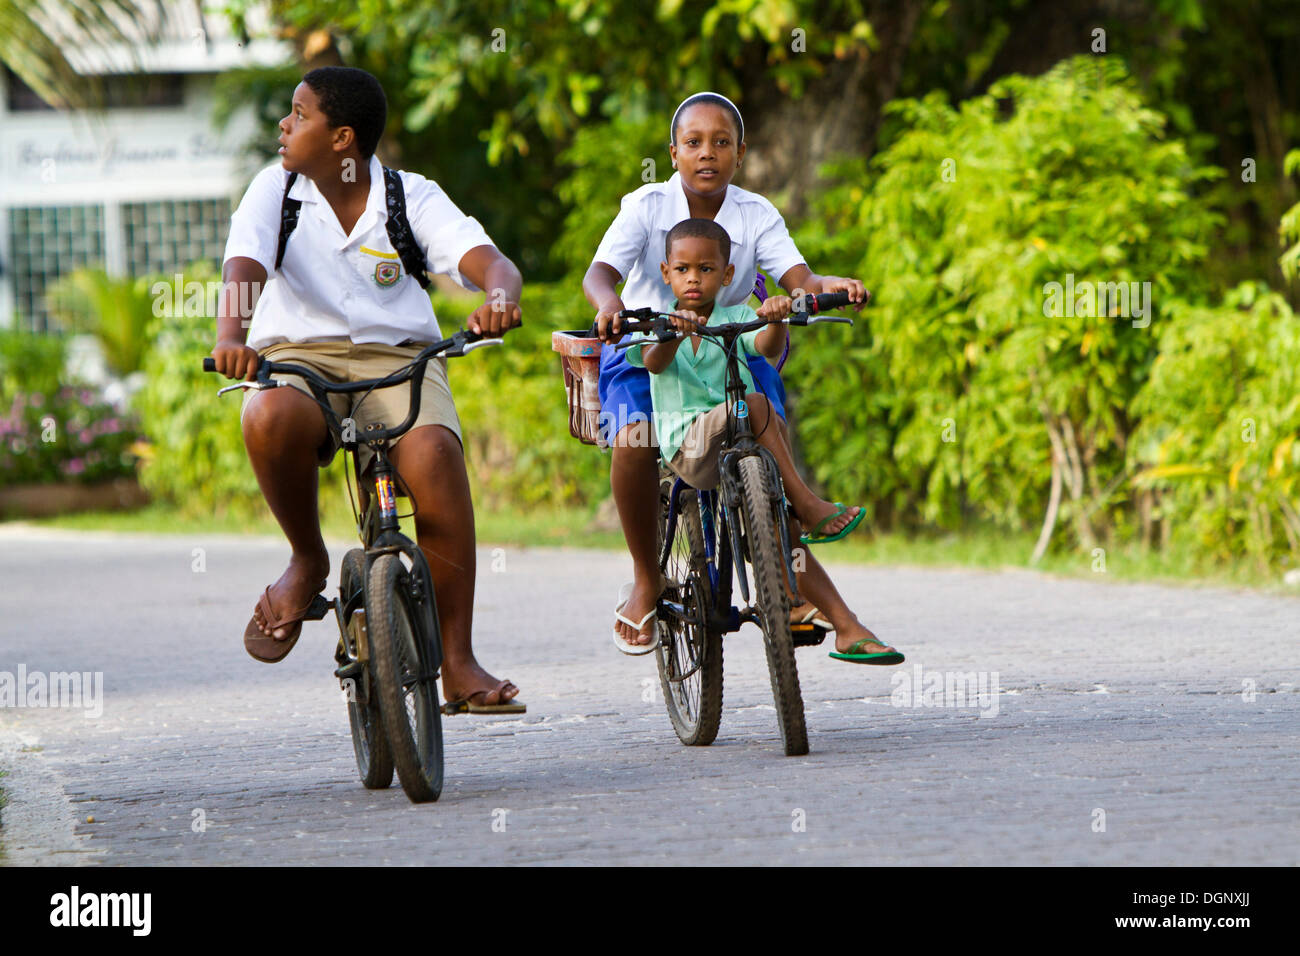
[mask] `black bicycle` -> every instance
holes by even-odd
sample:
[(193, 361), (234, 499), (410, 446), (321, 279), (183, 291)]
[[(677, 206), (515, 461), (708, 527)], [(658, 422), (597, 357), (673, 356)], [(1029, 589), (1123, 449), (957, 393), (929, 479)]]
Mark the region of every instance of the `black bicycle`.
[[(437, 684), (442, 658), (442, 643), (434, 589), (427, 561), (418, 545), (400, 532), (396, 501), (400, 479), (387, 456), (390, 443), (410, 429), (419, 414), (422, 384), (428, 362), (435, 357), (457, 357), (482, 347), (502, 344), (501, 338), (487, 338), (466, 330), (424, 348), (409, 364), (380, 379), (335, 384), (301, 366), (262, 360), (255, 379), (223, 387), (218, 394), (242, 388), (266, 389), (288, 384), (269, 377), (275, 373), (299, 375), (308, 383), (329, 427), (352, 458), (357, 495), (348, 487), (362, 547), (349, 550), (343, 559), (337, 600), (318, 603), (304, 620), (319, 620), (333, 607), (339, 630), (335, 673), (346, 695), (356, 761), (363, 785), (372, 790), (390, 786), (395, 768), (404, 791), (413, 802), (437, 801), (443, 786), (444, 769), (441, 714)], [(392, 428), (373, 422), (360, 437), (351, 419), (340, 419), (326, 398), (329, 393), (350, 394), (409, 383), (412, 395), (406, 420)], [(374, 456), (363, 473), (357, 451), (361, 443), (370, 448)], [(204, 358), (203, 371), (216, 372), (213, 358)]]
[[(722, 635), (738, 631), (746, 620), (757, 624), (762, 631), (784, 753), (793, 756), (808, 753), (805, 717), (793, 647), (820, 644), (826, 633), (811, 627), (791, 629), (790, 608), (803, 602), (798, 593), (783, 484), (774, 458), (757, 440), (752, 429), (736, 345), (741, 335), (766, 326), (766, 319), (748, 322), (698, 326), (695, 331), (705, 341), (724, 349), (727, 357), (727, 435), (719, 459), (719, 487), (715, 490), (694, 489), (666, 468), (660, 474), (660, 567), (669, 583), (656, 613), (663, 627), (656, 657), (667, 709), (678, 737), (686, 745), (708, 745), (717, 737), (722, 711)], [(814, 317), (816, 313), (849, 305), (848, 293), (832, 293), (795, 299), (795, 311), (782, 321), (798, 327), (826, 321), (853, 324), (847, 317)], [(683, 335), (669, 324), (670, 314), (647, 309), (621, 311), (622, 331), (652, 333), (661, 342)], [(745, 608), (732, 605), (733, 568)], [(615, 348), (628, 349), (639, 343), (622, 340)], [(753, 597), (746, 566), (753, 570)]]

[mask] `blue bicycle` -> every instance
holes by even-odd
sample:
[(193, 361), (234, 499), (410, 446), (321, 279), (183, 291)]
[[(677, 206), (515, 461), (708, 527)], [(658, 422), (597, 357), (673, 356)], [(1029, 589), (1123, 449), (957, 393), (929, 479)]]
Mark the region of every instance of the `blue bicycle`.
[[(736, 344), (740, 335), (768, 324), (761, 319), (750, 322), (700, 326), (696, 331), (705, 340), (727, 351), (727, 437), (719, 457), (719, 488), (709, 491), (692, 488), (665, 467), (660, 482), (660, 566), (669, 584), (657, 607), (662, 636), (655, 654), (668, 713), (679, 739), (686, 745), (707, 746), (717, 737), (722, 711), (723, 635), (738, 631), (744, 622), (754, 622), (762, 631), (784, 753), (792, 756), (808, 753), (806, 725), (794, 653), (795, 646), (820, 644), (826, 633), (810, 626), (791, 628), (790, 609), (799, 602), (783, 484), (774, 458), (755, 438), (748, 413)], [(848, 293), (833, 293), (796, 299), (794, 313), (783, 321), (798, 327), (820, 322), (852, 323), (851, 318), (813, 317), (819, 312), (849, 305)], [(680, 334), (667, 322), (668, 314), (643, 309), (622, 311), (625, 332), (650, 332), (664, 342)], [(745, 606), (733, 606), (733, 573)], [(636, 343), (625, 340), (615, 348), (630, 348)]]

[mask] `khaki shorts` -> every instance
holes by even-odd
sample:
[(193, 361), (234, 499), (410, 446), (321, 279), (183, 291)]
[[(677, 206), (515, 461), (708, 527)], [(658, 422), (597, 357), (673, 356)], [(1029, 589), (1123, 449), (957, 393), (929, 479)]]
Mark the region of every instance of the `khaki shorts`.
[[(410, 362), (428, 343), (395, 346), (373, 343), (360, 344), (340, 340), (306, 343), (279, 343), (260, 350), (259, 355), (271, 361), (302, 365), (329, 381), (340, 382), (381, 378)], [(411, 384), (407, 381), (398, 385), (375, 389), (369, 393), (330, 394), (326, 397), (340, 419), (351, 417), (355, 421), (357, 438), (364, 437), (366, 425), (377, 422), (388, 428), (401, 425), (409, 411)], [(445, 359), (435, 358), (428, 362), (422, 388), (420, 409), (412, 429), (427, 425), (443, 425), (462, 441), (460, 424), (448, 384)], [(320, 466), (325, 467), (331, 462), (341, 444), (340, 438), (331, 431), (317, 453)], [(285, 382), (311, 396), (310, 385), (298, 375), (275, 373), (271, 378)], [(362, 444), (357, 447), (363, 471), (372, 456), (368, 447)], [(250, 402), (257, 400), (258, 391), (250, 389), (245, 392), (240, 418)]]
[(719, 482), (718, 456), (726, 437), (727, 417), (727, 406), (724, 402), (701, 414), (692, 421), (683, 437), (682, 444), (669, 463), (671, 468), (687, 483), (696, 489), (707, 490), (715, 488)]

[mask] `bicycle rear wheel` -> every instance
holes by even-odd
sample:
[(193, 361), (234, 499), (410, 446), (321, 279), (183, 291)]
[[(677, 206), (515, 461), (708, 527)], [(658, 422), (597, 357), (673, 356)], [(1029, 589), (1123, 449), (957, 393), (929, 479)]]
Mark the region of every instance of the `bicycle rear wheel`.
[(742, 486), (742, 510), (755, 588), (755, 606), (760, 619), (783, 747), (786, 755), (802, 755), (808, 752), (805, 717), (794, 653), (793, 639), (789, 622), (790, 612), (789, 596), (785, 586), (785, 562), (780, 548), (778, 522), (784, 520), (783, 511), (772, 499), (768, 469), (762, 456), (743, 457), (738, 463)]
[(722, 635), (709, 627), (712, 597), (697, 490), (683, 489), (679, 497), (679, 510), (672, 542), (666, 550), (662, 545), (669, 513), (671, 490), (675, 480), (670, 477), (661, 482), (660, 510), (661, 568), (669, 582), (665, 598), (683, 606), (688, 622), (665, 617), (661, 629), (661, 640), (655, 655), (668, 714), (679, 739), (688, 746), (703, 746), (714, 742), (719, 728), (722, 709)]
[[(363, 784), (368, 789), (383, 789), (391, 785), (394, 770), (377, 698), (373, 693), (373, 672), (366, 665), (344, 685), (347, 692), (349, 720), (358, 770)], [(339, 608), (347, 608), (350, 603), (356, 605), (343, 619), (343, 632), (340, 637), (343, 653), (335, 657), (342, 666), (359, 659), (368, 659), (368, 651), (363, 653), (367, 638), (365, 618), (364, 591), (366, 580), (364, 551), (352, 548), (344, 557), (340, 577)]]
[(436, 677), (429, 666), (430, 644), (420, 625), (421, 608), (413, 602), (411, 575), (396, 554), (383, 554), (373, 562), (368, 578), (367, 601), (369, 641), (375, 680), (371, 684), (378, 699), (389, 746), (402, 788), (413, 802), (437, 801), (443, 785), (443, 743)]

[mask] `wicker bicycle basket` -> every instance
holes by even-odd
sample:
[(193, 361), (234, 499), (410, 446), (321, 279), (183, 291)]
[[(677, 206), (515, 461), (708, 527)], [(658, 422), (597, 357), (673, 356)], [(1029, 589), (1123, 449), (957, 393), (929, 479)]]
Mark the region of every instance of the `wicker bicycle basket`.
[(588, 337), (586, 330), (578, 331), (553, 331), (551, 348), (559, 354), (567, 402), (570, 433), (582, 443), (606, 447), (599, 434), (600, 403), (598, 389), (600, 358), (602, 344), (599, 338)]

